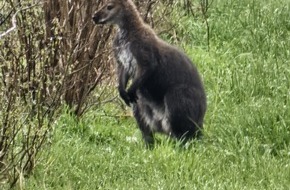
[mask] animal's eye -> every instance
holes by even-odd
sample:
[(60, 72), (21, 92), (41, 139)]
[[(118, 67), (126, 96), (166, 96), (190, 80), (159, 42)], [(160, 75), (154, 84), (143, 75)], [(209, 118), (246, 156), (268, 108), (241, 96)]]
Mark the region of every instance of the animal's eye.
[(111, 10), (115, 7), (112, 5), (108, 5), (107, 8), (107, 10)]

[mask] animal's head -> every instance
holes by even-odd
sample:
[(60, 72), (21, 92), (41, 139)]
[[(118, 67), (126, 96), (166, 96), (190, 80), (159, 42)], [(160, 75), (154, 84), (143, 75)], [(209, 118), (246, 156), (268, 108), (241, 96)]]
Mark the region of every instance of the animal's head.
[(97, 24), (119, 24), (122, 20), (124, 15), (125, 7), (124, 3), (125, 3), (129, 0), (107, 0), (104, 4), (100, 9), (96, 11), (93, 17), (93, 21)]

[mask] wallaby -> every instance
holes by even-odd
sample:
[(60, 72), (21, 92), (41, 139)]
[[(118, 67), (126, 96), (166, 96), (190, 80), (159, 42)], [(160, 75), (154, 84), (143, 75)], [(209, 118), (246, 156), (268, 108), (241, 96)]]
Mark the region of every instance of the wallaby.
[[(109, 0), (93, 15), (93, 21), (97, 24), (116, 24), (118, 29), (113, 46), (115, 57), (117, 61), (118, 85), (118, 90), (121, 97), (128, 106), (132, 106), (134, 116), (142, 133), (146, 145), (154, 145), (154, 133), (158, 132), (166, 134), (184, 142), (188, 140), (201, 135), (201, 131), (206, 110), (206, 96), (202, 82), (196, 68), (187, 56), (176, 48), (161, 40), (146, 23), (142, 19), (134, 3), (130, 0)], [(127, 89), (128, 80), (132, 80), (131, 86)]]

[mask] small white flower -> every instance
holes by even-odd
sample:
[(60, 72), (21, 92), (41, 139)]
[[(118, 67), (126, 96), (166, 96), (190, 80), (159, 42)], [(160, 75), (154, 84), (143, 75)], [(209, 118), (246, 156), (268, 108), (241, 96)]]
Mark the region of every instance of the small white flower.
[(132, 143), (137, 142), (137, 138), (135, 137), (131, 137), (127, 136), (126, 139), (127, 142), (131, 142)]

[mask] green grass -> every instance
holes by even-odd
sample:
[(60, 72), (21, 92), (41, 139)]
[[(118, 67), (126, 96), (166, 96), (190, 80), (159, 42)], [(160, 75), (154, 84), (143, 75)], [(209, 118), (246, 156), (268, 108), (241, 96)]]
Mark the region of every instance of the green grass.
[(42, 159), (34, 174), (26, 183), (27, 189), (287, 189), (289, 185), (290, 170), (289, 159), (289, 145), (279, 150), (267, 144), (261, 144), (260, 140), (256, 134), (246, 135), (241, 126), (232, 126), (228, 124), (215, 129), (216, 134), (211, 134), (207, 130), (203, 141), (192, 142), (190, 146), (182, 148), (175, 143), (158, 135), (159, 142), (153, 150), (145, 149), (139, 133), (132, 118), (115, 117), (111, 115), (105, 115), (103, 111), (91, 111), (77, 123), (73, 117), (64, 113), (58, 122), (50, 149), (41, 154)]
[(176, 29), (178, 34), (182, 34), (180, 45), (195, 62), (203, 77), (208, 97), (208, 109), (205, 121), (204, 139), (184, 148), (162, 136), (158, 136), (159, 142), (153, 150), (148, 150), (144, 148), (140, 133), (133, 118), (122, 116), (122, 112), (116, 104), (90, 110), (78, 122), (71, 116), (64, 111), (63, 115), (56, 121), (51, 143), (39, 156), (40, 161), (32, 176), (23, 182), (24, 189), (262, 189), (290, 189), (290, 52), (290, 1), (249, 1), (234, 1), (216, 0), (209, 11), (209, 22), (211, 29), (210, 52), (207, 52), (206, 41), (206, 30), (202, 19), (186, 18)]

